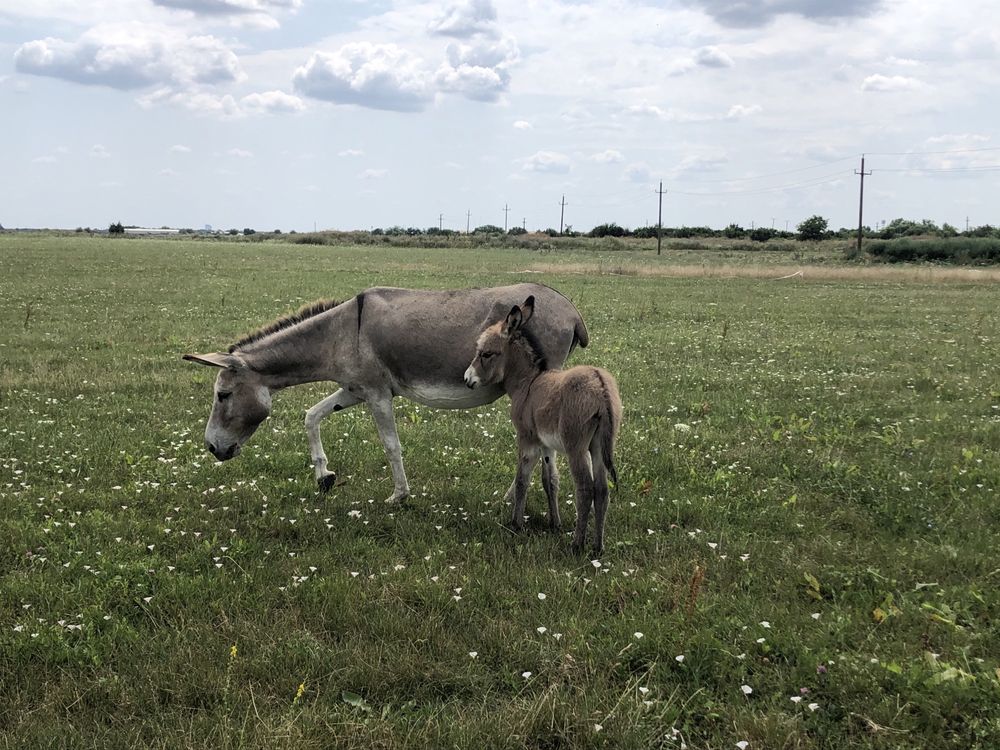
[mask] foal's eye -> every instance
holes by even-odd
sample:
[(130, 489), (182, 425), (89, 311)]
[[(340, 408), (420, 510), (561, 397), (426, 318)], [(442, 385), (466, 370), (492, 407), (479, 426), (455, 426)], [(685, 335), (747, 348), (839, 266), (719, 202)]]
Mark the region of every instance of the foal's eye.
[(224, 401), (229, 398), (232, 394), (231, 392), (218, 392), (217, 396), (219, 401)]
[(496, 352), (481, 352), (480, 357), (484, 360), (488, 359), (494, 356)]

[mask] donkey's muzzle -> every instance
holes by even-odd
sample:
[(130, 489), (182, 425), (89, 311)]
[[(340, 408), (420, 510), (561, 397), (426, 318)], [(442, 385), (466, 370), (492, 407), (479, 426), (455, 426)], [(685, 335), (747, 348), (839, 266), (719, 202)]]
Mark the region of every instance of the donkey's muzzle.
[(220, 462), (228, 460), (239, 454), (240, 447), (237, 442), (232, 444), (227, 448), (221, 448), (210, 441), (206, 440), (205, 444), (208, 451)]

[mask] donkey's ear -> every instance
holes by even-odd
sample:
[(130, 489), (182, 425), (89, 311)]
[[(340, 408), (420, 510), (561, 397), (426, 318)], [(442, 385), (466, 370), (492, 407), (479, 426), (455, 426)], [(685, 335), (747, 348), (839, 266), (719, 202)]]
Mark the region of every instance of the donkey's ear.
[(235, 370), (240, 366), (241, 362), (238, 358), (231, 354), (223, 353), (208, 353), (206, 354), (186, 354), (182, 356), (182, 359), (204, 365)]
[(508, 314), (501, 329), (501, 335), (508, 337), (518, 330), (522, 325), (524, 321), (523, 314), (521, 308), (515, 305)]
[(535, 299), (533, 295), (528, 297), (521, 307), (522, 319), (522, 326), (528, 323), (528, 321), (533, 317)]

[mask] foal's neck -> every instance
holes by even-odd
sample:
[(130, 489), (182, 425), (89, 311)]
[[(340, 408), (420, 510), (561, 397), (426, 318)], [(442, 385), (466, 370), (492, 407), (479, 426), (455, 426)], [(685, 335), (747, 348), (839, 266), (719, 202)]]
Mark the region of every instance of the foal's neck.
[(539, 360), (539, 356), (521, 336), (509, 342), (503, 386), (513, 403), (523, 403), (527, 397), (531, 386), (539, 375), (545, 371), (544, 362)]

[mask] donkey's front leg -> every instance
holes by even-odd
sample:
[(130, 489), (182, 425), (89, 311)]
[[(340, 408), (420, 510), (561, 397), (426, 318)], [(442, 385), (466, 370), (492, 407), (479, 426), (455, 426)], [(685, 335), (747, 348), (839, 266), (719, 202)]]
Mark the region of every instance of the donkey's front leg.
[(325, 492), (332, 488), (336, 477), (335, 473), (327, 471), (327, 457), (322, 445), (320, 433), (320, 422), (331, 413), (340, 411), (360, 403), (360, 399), (342, 388), (333, 394), (319, 402), (306, 411), (305, 426), (309, 443), (310, 453), (316, 481), (321, 491)]
[(386, 499), (386, 503), (397, 503), (409, 496), (409, 488), (403, 465), (401, 453), (401, 445), (399, 440), (394, 417), (391, 394), (368, 399), (368, 403), (373, 415), (379, 435), (389, 461), (393, 476), (394, 488), (392, 495)]
[(528, 486), (532, 472), (538, 459), (538, 452), (519, 444), (518, 453), (518, 466), (513, 486), (515, 491), (513, 499), (512, 518), (512, 528), (518, 531), (523, 529)]

